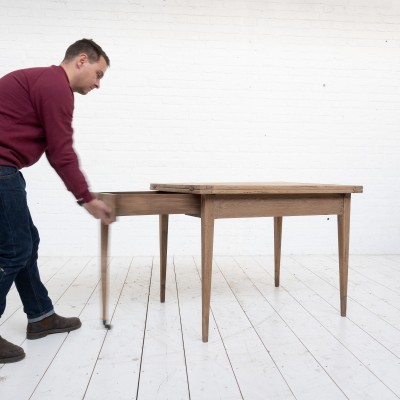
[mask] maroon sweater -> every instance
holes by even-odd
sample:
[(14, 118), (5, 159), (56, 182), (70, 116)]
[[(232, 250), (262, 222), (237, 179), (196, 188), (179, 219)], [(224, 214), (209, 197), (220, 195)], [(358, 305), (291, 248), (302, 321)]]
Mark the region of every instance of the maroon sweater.
[(73, 134), (72, 123), (74, 104), (74, 95), (70, 87), (67, 75), (62, 67), (57, 66), (33, 68), (11, 72), (0, 79), (0, 165), (14, 166), (19, 169), (30, 166), (38, 161), (45, 151), (49, 162), (59, 175), (68, 189), (78, 199), (82, 198), (87, 202), (93, 199), (84, 176), (79, 167), (79, 161), (73, 147)]

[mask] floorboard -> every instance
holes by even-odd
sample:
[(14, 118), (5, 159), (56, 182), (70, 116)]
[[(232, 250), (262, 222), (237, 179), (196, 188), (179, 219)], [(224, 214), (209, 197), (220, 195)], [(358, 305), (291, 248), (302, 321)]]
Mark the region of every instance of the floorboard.
[(285, 400), (400, 399), (400, 264), (400, 255), (358, 255), (350, 257), (348, 313), (346, 318), (340, 317), (339, 306), (338, 257), (329, 255), (282, 256), (280, 288), (273, 287), (273, 256), (214, 256), (213, 267), (209, 343), (201, 342), (201, 299), (200, 260), (198, 256), (177, 256), (168, 258), (166, 303), (159, 302), (159, 257), (114, 257), (109, 260), (110, 282), (109, 314), (112, 330), (106, 330), (101, 323), (99, 258), (85, 257), (41, 257), (39, 261), (41, 274), (59, 315), (80, 316), (83, 328), (68, 334), (51, 335), (39, 340), (25, 340), (26, 320), (15, 286), (8, 295), (6, 311), (0, 321), (0, 335), (23, 346), (28, 356), (20, 363), (0, 365), (0, 400), (93, 399), (140, 400), (218, 400)]

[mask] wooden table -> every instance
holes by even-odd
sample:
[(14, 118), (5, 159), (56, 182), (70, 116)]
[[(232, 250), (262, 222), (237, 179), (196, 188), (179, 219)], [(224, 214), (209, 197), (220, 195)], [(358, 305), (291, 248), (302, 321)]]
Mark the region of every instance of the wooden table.
[[(341, 316), (346, 316), (349, 248), (350, 216), (351, 193), (362, 193), (362, 186), (327, 184), (293, 183), (273, 182), (272, 183), (152, 183), (150, 188), (157, 191), (137, 192), (121, 192), (99, 193), (98, 196), (111, 206), (115, 217), (127, 215), (159, 215), (160, 241), (160, 301), (165, 302), (166, 266), (168, 230), (168, 218), (170, 214), (184, 214), (201, 218), (201, 243), (202, 311), (202, 342), (208, 342), (214, 229), (214, 221), (221, 218), (274, 217), (274, 248), (275, 286), (279, 287), (282, 228), (282, 220), (283, 216), (337, 215), (338, 231), (340, 297)], [(107, 317), (107, 291), (108, 226), (101, 224), (101, 260), (103, 303), (103, 320), (106, 325)]]

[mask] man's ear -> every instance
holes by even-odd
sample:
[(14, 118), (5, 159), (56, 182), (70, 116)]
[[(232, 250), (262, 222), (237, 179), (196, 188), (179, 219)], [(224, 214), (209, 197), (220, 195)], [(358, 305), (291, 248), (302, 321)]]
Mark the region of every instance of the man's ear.
[(78, 68), (79, 69), (87, 63), (88, 59), (87, 55), (85, 53), (81, 53), (76, 59), (76, 64)]

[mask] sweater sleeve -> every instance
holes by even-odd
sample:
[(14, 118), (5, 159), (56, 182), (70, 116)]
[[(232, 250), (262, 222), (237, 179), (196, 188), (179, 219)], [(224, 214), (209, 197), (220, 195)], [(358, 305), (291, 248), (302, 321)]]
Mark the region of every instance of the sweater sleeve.
[(45, 74), (40, 77), (31, 90), (33, 102), (47, 142), (46, 155), (49, 162), (63, 181), (68, 190), (78, 199), (83, 199), (86, 203), (92, 200), (93, 196), (89, 191), (88, 184), (84, 175), (80, 169), (78, 157), (73, 146), (73, 132), (72, 123), (74, 104), (74, 97), (64, 72), (54, 69), (50, 75)]

